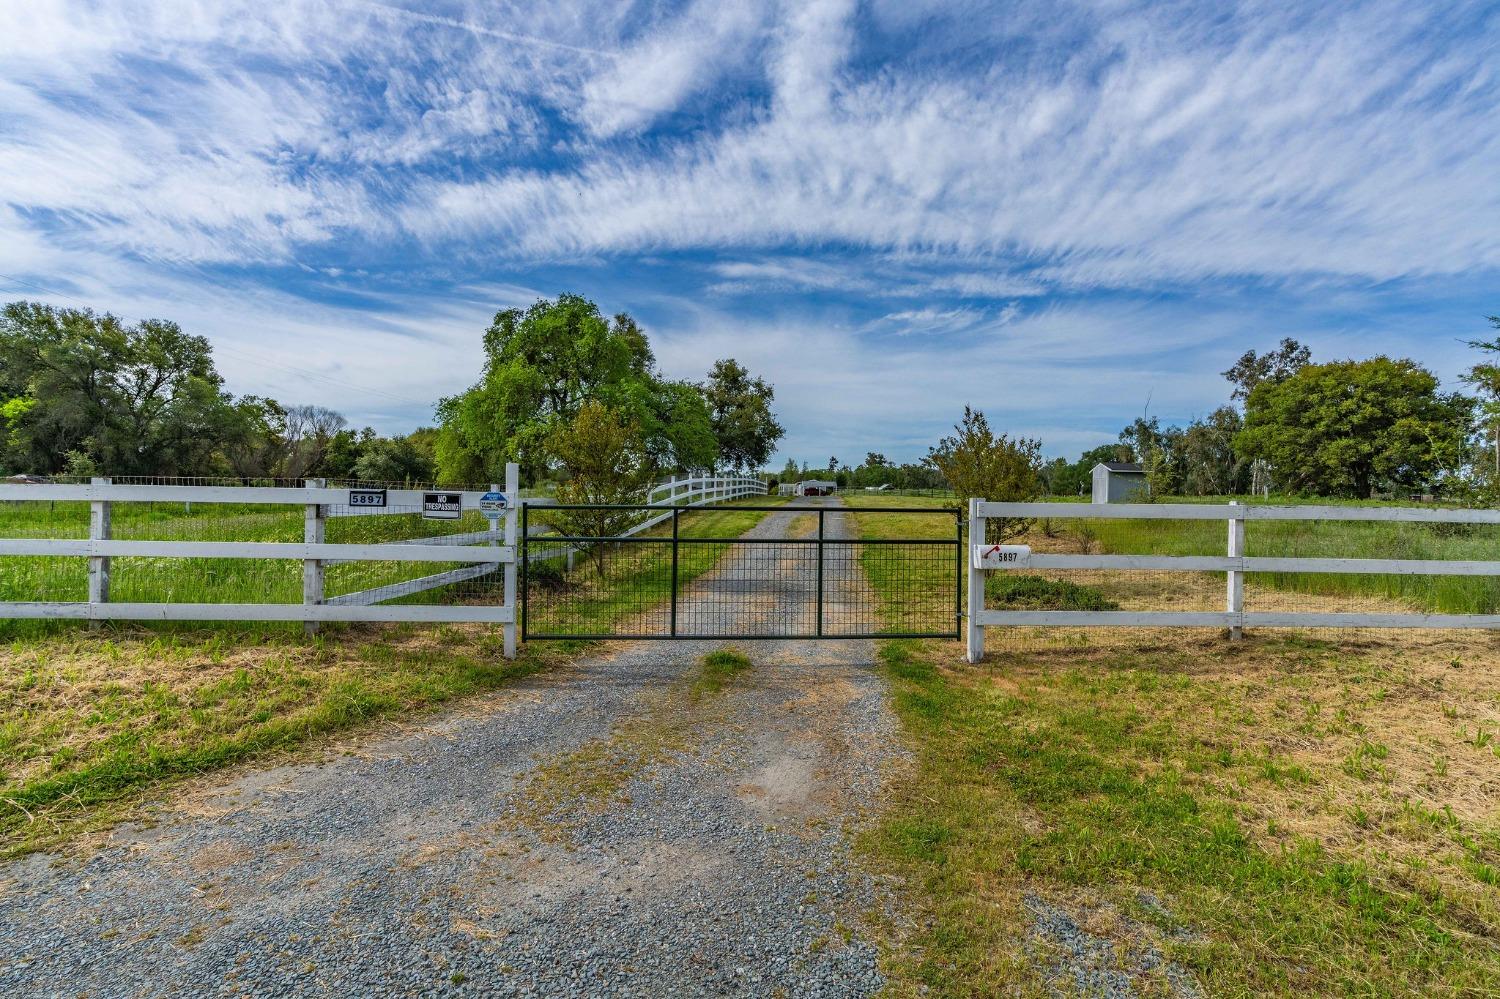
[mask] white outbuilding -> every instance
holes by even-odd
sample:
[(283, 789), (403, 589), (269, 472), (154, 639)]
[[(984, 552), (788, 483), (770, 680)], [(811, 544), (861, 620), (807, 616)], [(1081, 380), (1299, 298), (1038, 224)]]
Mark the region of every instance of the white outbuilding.
[(1143, 499), (1149, 495), (1149, 480), (1141, 463), (1112, 462), (1101, 462), (1092, 469), (1092, 500), (1094, 504), (1113, 503), (1126, 503)]

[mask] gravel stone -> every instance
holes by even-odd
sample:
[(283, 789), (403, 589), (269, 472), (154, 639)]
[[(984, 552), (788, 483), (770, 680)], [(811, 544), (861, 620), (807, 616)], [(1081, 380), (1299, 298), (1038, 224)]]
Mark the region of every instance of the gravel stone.
[[(251, 770), (178, 796), (152, 828), (121, 827), (107, 846), (85, 859), (31, 856), (0, 867), (0, 996), (390, 996), (865, 996), (884, 986), (866, 921), (889, 902), (848, 854), (849, 833), (871, 812), (890, 769), (904, 762), (868, 641), (741, 643), (756, 665), (718, 693), (695, 698), (688, 687), (702, 654), (729, 642), (633, 643), (474, 701), (397, 736), (372, 737), (336, 760)], [(629, 770), (612, 795), (546, 797), (538, 772), (589, 747), (610, 746), (642, 726), (667, 726), (679, 736)], [(777, 513), (755, 528), (763, 538), (789, 528), (792, 515)], [(793, 586), (760, 611), (780, 614), (801, 597)], [(855, 591), (862, 583), (852, 562), (832, 584)], [(704, 576), (695, 587), (734, 587), (722, 573)], [(830, 514), (827, 525), (836, 538), (848, 531), (842, 514)]]

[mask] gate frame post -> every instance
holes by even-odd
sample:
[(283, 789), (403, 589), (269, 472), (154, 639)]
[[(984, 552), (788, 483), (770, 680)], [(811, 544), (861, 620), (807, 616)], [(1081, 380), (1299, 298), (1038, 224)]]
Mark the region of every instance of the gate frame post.
[[(324, 601), (325, 585), (325, 574), (322, 559), (305, 559), (303, 563), (303, 606), (321, 605)], [(319, 503), (305, 504), (304, 521), (304, 542), (308, 544), (323, 544), (326, 537), (326, 507)], [(304, 480), (304, 489), (324, 489), (327, 480), (320, 478)], [(304, 620), (304, 631), (309, 637), (319, 633), (318, 621)]]
[(504, 517), (504, 544), (510, 548), (513, 557), (503, 565), (504, 604), (512, 613), (510, 621), (502, 625), (503, 643), (503, 657), (509, 660), (515, 659), (517, 652), (517, 563), (521, 555), (517, 544), (517, 512), (520, 505), (518, 463), (510, 462), (505, 465), (505, 493), (508, 499)]
[(677, 637), (678, 625), (679, 548), (679, 523), (681, 508), (674, 505), (672, 512), (672, 539), (671, 562), (669, 635), (673, 638)]
[[(967, 618), (967, 662), (977, 664), (983, 660), (985, 652), (985, 630), (979, 619), (984, 609), (984, 571), (976, 567), (971, 553), (968, 559), (967, 586), (968, 613)], [(985, 537), (985, 519), (980, 513), (981, 498), (971, 497), (969, 501), (969, 527), (968, 536), (970, 550), (976, 544), (982, 544)]]
[[(94, 631), (102, 628), (101, 606), (110, 601), (110, 585), (111, 559), (107, 556), (90, 556), (88, 560), (88, 599), (90, 613), (89, 630)], [(93, 500), (90, 505), (90, 541), (106, 541), (112, 538), (112, 503), (107, 500)], [(96, 486), (112, 484), (112, 477), (91, 477), (90, 484)]]
[(818, 513), (816, 584), (815, 634), (819, 639), (823, 636), (824, 624), (824, 509), (820, 506)]
[[(1232, 569), (1227, 572), (1226, 611), (1235, 617), (1229, 629), (1229, 639), (1233, 642), (1243, 641), (1242, 617), (1244, 606), (1244, 572)], [(1232, 509), (1228, 516), (1227, 553), (1230, 559), (1243, 558), (1245, 547), (1245, 526), (1244, 511)], [(1231, 500), (1229, 505), (1234, 508), (1241, 506), (1237, 500)]]

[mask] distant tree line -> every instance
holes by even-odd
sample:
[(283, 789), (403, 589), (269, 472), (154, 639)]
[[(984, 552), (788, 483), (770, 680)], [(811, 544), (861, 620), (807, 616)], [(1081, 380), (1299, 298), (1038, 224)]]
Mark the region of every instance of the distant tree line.
[(774, 483), (794, 483), (806, 480), (834, 481), (840, 489), (857, 488), (886, 487), (902, 490), (933, 490), (949, 488), (941, 473), (926, 461), (910, 463), (894, 463), (879, 452), (867, 452), (863, 461), (853, 466), (832, 456), (824, 467), (812, 467), (805, 461), (799, 463), (790, 457), (780, 471), (769, 476)]
[(351, 426), (342, 414), (316, 405), (287, 405), (269, 397), (230, 394), (215, 367), (210, 343), (169, 321), (149, 319), (131, 325), (112, 315), (14, 301), (0, 310), (0, 467), (4, 474), (360, 479), (377, 481), (476, 483), (502, 480), (506, 462), (518, 461), (528, 481), (558, 479), (560, 496), (593, 502), (625, 500), (660, 474), (698, 470), (751, 471), (766, 463), (784, 431), (772, 412), (773, 388), (733, 359), (717, 360), (701, 383), (663, 377), (644, 331), (625, 313), (606, 319), (592, 301), (567, 294), (524, 310), (501, 310), (483, 336), (484, 364), (479, 382), (461, 394), (438, 402), (438, 425), (391, 438)]
[[(1261, 492), (1352, 498), (1434, 492), (1472, 501), (1495, 502), (1500, 494), (1500, 339), (1469, 341), (1486, 358), (1466, 372), (1462, 381), (1480, 391), (1478, 397), (1442, 390), (1436, 375), (1415, 361), (1388, 357), (1313, 363), (1309, 348), (1290, 338), (1266, 354), (1248, 350), (1223, 375), (1232, 385), (1231, 402), (1184, 426), (1162, 426), (1156, 417), (1140, 416), (1120, 432), (1117, 441), (1088, 450), (1075, 463), (1056, 458), (1040, 470), (1044, 486), (1054, 495), (1082, 495), (1090, 491), (1092, 467), (1103, 461), (1141, 462), (1154, 495), (1226, 495)], [(1500, 331), (1500, 316), (1488, 319)]]
[(406, 436), (381, 437), (372, 429), (352, 430), (340, 413), (314, 405), (285, 405), (273, 399), (252, 395), (236, 397), (224, 389), (207, 338), (189, 335), (173, 322), (149, 319), (129, 325), (113, 315), (14, 301), (0, 310), (0, 468), (5, 473), (183, 477), (214, 476), (293, 479), (311, 477), (428, 482), (434, 477), (434, 430), (424, 429)]

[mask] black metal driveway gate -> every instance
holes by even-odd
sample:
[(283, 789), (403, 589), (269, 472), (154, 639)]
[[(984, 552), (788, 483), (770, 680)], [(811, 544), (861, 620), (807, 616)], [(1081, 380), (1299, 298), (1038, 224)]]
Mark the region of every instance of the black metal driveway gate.
[(629, 505), (558, 505), (521, 508), (521, 627), (523, 639), (815, 639), (901, 637), (959, 638), (964, 560), (960, 511), (933, 507), (856, 509), (823, 505), (676, 507)]

